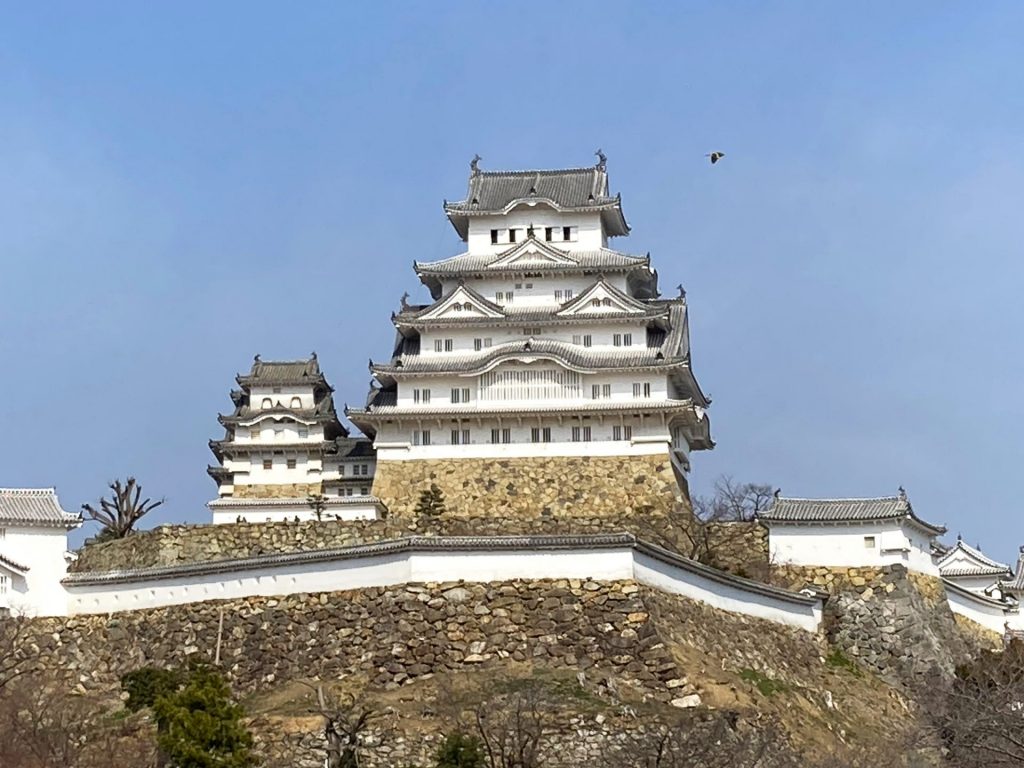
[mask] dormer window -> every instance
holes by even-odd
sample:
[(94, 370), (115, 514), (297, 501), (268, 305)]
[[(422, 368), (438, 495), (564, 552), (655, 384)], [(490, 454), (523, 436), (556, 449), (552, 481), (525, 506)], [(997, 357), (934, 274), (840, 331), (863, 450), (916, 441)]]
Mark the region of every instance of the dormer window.
[(592, 306), (595, 307), (600, 307), (601, 305), (601, 300), (597, 298), (596, 298), (591, 301)]
[(301, 401), (300, 397), (296, 396), (291, 398), (290, 408), (297, 409), (301, 408)]
[(498, 244), (499, 240), (499, 229), (490, 229), (491, 244)]
[(604, 306), (608, 307), (612, 306), (612, 302), (611, 299), (606, 297), (600, 302)]
[(509, 243), (517, 243), (517, 229), (508, 229), (509, 239)]
[(261, 405), (261, 409), (269, 409), (273, 407), (272, 399), (268, 397), (263, 399)]
[(550, 242), (553, 240), (554, 227), (545, 227), (545, 241)]
[(572, 237), (573, 231), (573, 227), (566, 226), (562, 228), (563, 241), (569, 241), (574, 238)]
[(454, 310), (457, 311), (461, 312), (463, 309), (463, 305), (460, 303), (455, 303), (454, 306)]

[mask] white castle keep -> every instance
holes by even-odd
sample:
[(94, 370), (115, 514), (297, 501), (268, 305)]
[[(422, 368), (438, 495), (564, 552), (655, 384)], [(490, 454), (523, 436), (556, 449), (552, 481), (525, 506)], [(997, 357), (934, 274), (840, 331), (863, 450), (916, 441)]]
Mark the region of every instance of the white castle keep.
[(404, 305), (391, 319), (397, 330), (396, 350), (388, 362), (370, 364), (375, 383), (365, 408), (349, 409), (346, 415), (374, 441), (378, 463), (415, 460), (589, 456), (666, 456), (682, 479), (688, 470), (690, 452), (712, 448), (705, 398), (691, 370), (686, 297), (662, 298), (649, 256), (630, 255), (608, 247), (611, 239), (629, 234), (619, 195), (611, 196), (604, 157), (593, 167), (562, 170), (482, 172), (474, 159), (465, 201), (444, 204), (447, 217), (466, 245), (466, 252), (437, 262), (415, 262), (415, 271), (434, 301), (424, 305)]

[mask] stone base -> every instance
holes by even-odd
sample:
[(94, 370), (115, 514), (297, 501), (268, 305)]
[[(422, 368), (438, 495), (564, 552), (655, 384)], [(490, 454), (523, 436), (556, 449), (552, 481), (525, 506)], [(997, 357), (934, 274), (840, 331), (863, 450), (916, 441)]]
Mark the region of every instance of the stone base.
[(462, 517), (482, 515), (528, 517), (564, 517), (647, 512), (665, 514), (685, 495), (678, 482), (667, 453), (663, 455), (605, 457), (547, 457), (539, 458), (414, 460), (377, 462), (372, 494), (382, 499), (393, 516), (412, 517), (421, 492), (436, 483), (444, 493), (448, 515)]
[(320, 483), (292, 483), (286, 484), (234, 485), (232, 498), (274, 499), (285, 498), (300, 498), (304, 500), (307, 496), (321, 493), (322, 487)]

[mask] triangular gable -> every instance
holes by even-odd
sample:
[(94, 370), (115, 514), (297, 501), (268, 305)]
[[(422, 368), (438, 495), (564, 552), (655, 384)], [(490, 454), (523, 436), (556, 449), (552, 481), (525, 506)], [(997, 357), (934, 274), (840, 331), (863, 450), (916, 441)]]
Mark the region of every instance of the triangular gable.
[(937, 564), (942, 573), (956, 573), (960, 575), (968, 575), (974, 572), (980, 575), (989, 575), (996, 571), (1009, 572), (1009, 566), (989, 558), (984, 555), (979, 551), (958, 540), (957, 545), (948, 551)]
[(584, 316), (588, 314), (600, 314), (604, 315), (617, 312), (624, 314), (641, 314), (647, 311), (647, 306), (626, 294), (614, 286), (601, 279), (574, 299), (566, 303), (556, 314), (561, 317), (578, 316)]
[(417, 320), (424, 320), (470, 318), (505, 318), (505, 313), (500, 306), (486, 299), (477, 292), (464, 285), (460, 285), (449, 295), (418, 316)]
[(577, 261), (563, 251), (538, 240), (531, 238), (497, 255), (496, 259), (488, 265), (488, 269), (504, 269), (518, 267), (539, 267), (557, 265), (576, 265)]

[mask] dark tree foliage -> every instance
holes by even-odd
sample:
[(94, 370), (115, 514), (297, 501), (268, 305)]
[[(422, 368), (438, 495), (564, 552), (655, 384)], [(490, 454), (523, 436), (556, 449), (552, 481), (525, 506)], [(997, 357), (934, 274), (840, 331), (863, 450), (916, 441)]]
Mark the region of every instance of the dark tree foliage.
[(244, 709), (233, 701), (226, 680), (220, 671), (212, 667), (193, 664), (182, 687), (170, 694), (158, 697), (152, 706), (158, 729), (157, 741), (160, 751), (173, 768), (249, 768), (257, 764), (251, 751), (252, 737), (242, 721)]
[(484, 768), (485, 764), (480, 738), (456, 731), (447, 735), (438, 750), (436, 756), (435, 768)]
[(127, 693), (129, 697), (125, 703), (126, 708), (134, 712), (146, 707), (152, 707), (158, 698), (171, 695), (179, 690), (184, 680), (184, 675), (180, 670), (164, 669), (153, 667), (145, 667), (129, 672), (121, 677), (121, 689)]
[(416, 513), (421, 516), (428, 517), (438, 517), (446, 512), (446, 505), (444, 495), (439, 486), (435, 483), (431, 483), (430, 488), (421, 492), (415, 509)]
[(110, 483), (111, 495), (100, 499), (98, 509), (89, 504), (82, 504), (82, 510), (91, 519), (101, 524), (102, 528), (96, 538), (101, 541), (124, 538), (132, 532), (141, 518), (164, 503), (164, 499), (154, 501), (149, 498), (141, 499), (142, 487), (134, 477), (129, 477), (123, 484), (119, 479)]

